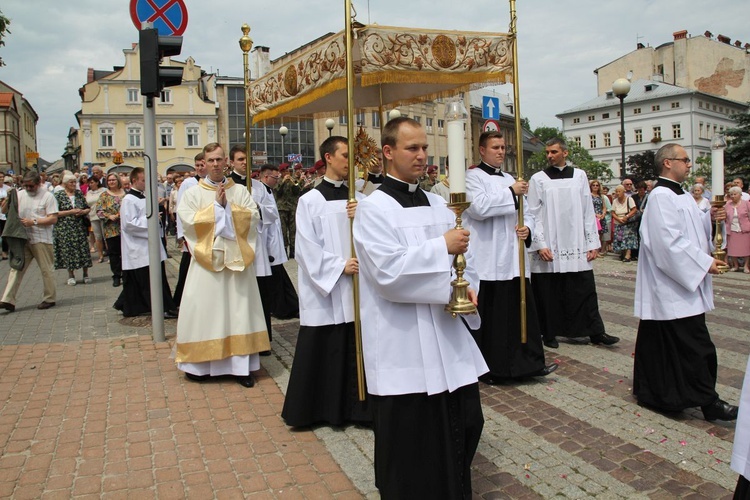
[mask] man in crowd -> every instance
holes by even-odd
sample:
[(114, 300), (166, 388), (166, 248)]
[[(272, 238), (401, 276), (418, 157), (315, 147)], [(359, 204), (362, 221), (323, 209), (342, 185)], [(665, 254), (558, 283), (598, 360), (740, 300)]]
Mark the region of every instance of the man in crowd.
[(437, 170), (437, 166), (431, 165), (426, 168), (427, 178), (423, 180), (420, 184), (420, 188), (426, 192), (430, 192), (437, 183), (437, 177), (438, 173)]
[(301, 189), (298, 185), (293, 176), (289, 164), (284, 163), (279, 167), (282, 178), (275, 191), (275, 198), (280, 216), (284, 247), (285, 247), (285, 257), (294, 259), (295, 234), (296, 230), (295, 225), (295, 218), (297, 203)]
[(599, 310), (592, 262), (597, 256), (600, 243), (588, 181), (585, 172), (567, 163), (568, 150), (564, 141), (557, 137), (546, 142), (546, 156), (550, 167), (531, 176), (528, 191), (528, 211), (535, 221), (535, 226), (532, 231), (531, 256), (532, 286), (538, 310), (545, 346), (552, 348), (558, 348), (557, 336), (572, 337), (590, 337), (591, 343), (609, 345), (617, 343), (619, 338), (606, 334)]
[[(695, 184), (701, 184), (703, 187), (703, 197), (710, 201), (712, 200), (712, 193), (709, 189), (706, 183), (706, 178), (702, 176), (696, 176), (695, 179)], [(652, 186), (649, 192), (653, 189), (653, 183), (650, 185)], [(650, 180), (646, 182), (651, 182)]]
[[(366, 377), (373, 413), (375, 441), (375, 481), (383, 498), (471, 498), (471, 463), (480, 438), (483, 422), (477, 380), (488, 368), (463, 319), (473, 328), (479, 327), (479, 316), (453, 317), (443, 310), (451, 291), (451, 267), (453, 256), (468, 251), (469, 231), (455, 229), (455, 216), (440, 197), (423, 191), (417, 183), (427, 157), (427, 138), (424, 129), (414, 119), (399, 117), (385, 124), (382, 140), (383, 154), (389, 165), (388, 175), (379, 189), (359, 203), (354, 224), (354, 239), (360, 266), (362, 330)], [(469, 256), (465, 277), (471, 283), (478, 283)], [(469, 297), (476, 304), (476, 294), (470, 288)]]
[(449, 167), (448, 162), (446, 157), (445, 173), (445, 177), (432, 188), (431, 192), (440, 196), (446, 200), (446, 202), (450, 202), (450, 192), (449, 171)]
[(750, 193), (747, 193), (744, 187), (744, 182), (742, 178), (738, 177), (734, 178), (732, 182), (735, 186), (739, 187), (742, 192), (741, 196), (742, 200), (750, 200)]
[[(1, 238), (4, 228), (6, 220), (6, 216), (0, 209), (0, 236), (2, 248), (1, 250), (2, 252), (0, 258), (2, 260), (8, 260), (8, 246), (7, 242), (5, 238)], [(7, 196), (10, 189), (8, 184), (5, 183), (5, 173), (0, 170), (0, 207), (7, 197)]]
[[(723, 262), (711, 256), (711, 212), (702, 213), (692, 198), (682, 190), (681, 185), (689, 173), (691, 162), (682, 146), (672, 143), (661, 147), (654, 157), (660, 177), (651, 195), (641, 223), (641, 257), (638, 263), (635, 298), (635, 315), (640, 318), (635, 350), (633, 392), (639, 403), (665, 411), (680, 411), (686, 408), (700, 406), (707, 421), (737, 419), (738, 408), (720, 399), (715, 389), (717, 374), (717, 354), (705, 323), (705, 313), (714, 309), (711, 274), (718, 274), (718, 268)], [(726, 216), (723, 209), (716, 211), (714, 217), (722, 221)]]
[[(148, 227), (145, 191), (146, 187), (145, 172), (142, 167), (136, 167), (130, 172), (131, 189), (122, 199), (120, 211), (122, 268), (123, 272), (123, 290), (113, 307), (121, 312), (127, 317), (150, 314), (151, 310)], [(177, 314), (163, 264), (167, 257), (164, 247), (160, 243), (161, 264), (158, 270), (153, 271), (161, 273), (164, 318), (176, 318)], [(160, 237), (164, 229), (160, 227)]]
[(622, 181), (622, 184), (625, 189), (625, 193), (627, 197), (630, 197), (636, 194), (634, 183), (633, 179), (629, 178), (627, 178)]
[(106, 181), (102, 167), (98, 165), (94, 165), (92, 168), (92, 178), (96, 180), (99, 186), (107, 188)]
[(259, 352), (270, 350), (253, 264), (258, 237), (257, 228), (259, 217), (256, 205), (246, 188), (225, 177), (226, 156), (219, 143), (209, 143), (203, 150), (208, 175), (185, 193), (178, 208), (178, 216), (182, 222), (184, 236), (193, 252), (185, 289), (189, 292), (184, 295), (177, 327), (176, 354), (177, 367), (191, 380), (202, 381), (212, 377), (229, 375), (246, 388), (253, 387), (255, 382), (252, 372), (260, 369)]
[[(278, 219), (278, 213), (266, 188), (260, 181), (251, 178), (251, 195), (259, 210), (260, 218), (258, 225), (258, 237), (255, 249), (255, 272), (263, 309), (269, 341), (273, 340), (271, 319), (273, 290), (273, 279), (268, 254), (266, 232)], [(245, 145), (235, 145), (230, 150), (229, 156), (231, 167), (230, 178), (238, 185), (247, 186), (247, 158)], [(260, 355), (270, 355), (270, 351), (263, 351)]]
[[(191, 258), (190, 250), (184, 239), (182, 224), (178, 216), (176, 218), (176, 234), (178, 242), (181, 242), (181, 258), (178, 275), (178, 280), (173, 297), (173, 301), (176, 307), (180, 307), (186, 279), (190, 264)], [(194, 156), (194, 176), (186, 177), (183, 181), (178, 191), (176, 198), (176, 204), (178, 208), (182, 197), (189, 188), (197, 185), (200, 179), (206, 178), (207, 169), (204, 159), (204, 154), (202, 151)]]
[[(21, 255), (11, 254), (10, 268), (7, 285), (0, 302), (0, 307), (11, 313), (15, 310), (16, 294), (24, 276), (32, 260), (36, 260), (42, 274), (43, 288), (43, 301), (36, 307), (43, 310), (54, 306), (56, 299), (56, 287), (54, 271), (53, 226), (58, 220), (58, 204), (53, 195), (43, 187), (40, 175), (34, 171), (30, 171), (24, 175), (22, 183), (24, 189), (10, 194), (4, 199), (0, 208), (7, 218), (6, 237), (13, 225), (20, 225), (25, 229), (25, 235), (17, 226), (18, 234), (27, 238)], [(10, 200), (15, 197), (17, 201), (17, 213), (9, 214)]]
[(268, 209), (274, 213), (273, 222), (265, 225), (263, 230), (266, 241), (266, 246), (272, 273), (272, 283), (270, 287), (272, 291), (271, 306), (272, 314), (279, 319), (299, 318), (299, 300), (294, 286), (283, 265), (288, 260), (285, 248), (280, 215), (272, 189), (277, 186), (280, 176), (279, 168), (271, 164), (266, 164), (260, 167), (260, 179), (268, 194), (267, 203)]
[[(288, 425), (298, 427), (321, 423), (338, 426), (351, 422), (370, 423), (371, 417), (365, 404), (358, 401), (355, 341), (354, 330), (353, 275), (358, 273), (358, 260), (351, 255), (350, 218), (354, 217), (356, 202), (348, 203), (348, 186), (344, 183), (348, 173), (348, 146), (346, 137), (331, 136), (320, 147), (320, 154), (327, 166), (326, 175), (321, 184), (300, 198), (297, 211), (296, 253), (299, 266), (300, 312), (300, 328), (282, 416)], [(359, 200), (365, 196), (357, 193)]]
[(504, 138), (499, 131), (481, 133), (479, 140), (480, 165), (466, 173), (466, 191), (471, 204), (465, 213), (466, 228), (472, 232), (472, 254), (482, 257), (476, 261), (480, 280), (478, 298), (478, 308), (483, 325), (473, 333), (491, 371), (480, 379), (489, 384), (495, 384), (507, 379), (534, 376), (546, 376), (557, 369), (557, 364), (546, 365), (536, 306), (528, 277), (530, 273), (527, 265), (525, 279), (527, 283), (526, 306), (527, 334), (525, 343), (521, 343), (520, 303), (520, 273), (518, 239), (529, 242), (530, 229), (535, 224), (527, 210), (524, 214), (524, 227), (517, 227), (519, 198), (526, 194), (529, 183), (517, 180), (503, 170), (506, 148)]

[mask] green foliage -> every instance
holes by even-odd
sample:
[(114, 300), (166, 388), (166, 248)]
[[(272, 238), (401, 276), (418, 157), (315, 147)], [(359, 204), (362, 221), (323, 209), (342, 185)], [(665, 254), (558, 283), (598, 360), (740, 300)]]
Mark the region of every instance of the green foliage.
[(628, 176), (635, 178), (636, 181), (645, 180), (652, 180), (658, 177), (654, 164), (655, 156), (655, 151), (650, 150), (645, 152), (629, 156), (626, 160), (626, 172)]
[(565, 139), (560, 130), (555, 127), (537, 127), (532, 133), (544, 143), (550, 139), (555, 138), (555, 137)]
[(736, 176), (740, 176), (746, 179), (750, 177), (750, 112), (735, 115), (736, 127), (726, 130), (726, 134), (728, 141), (728, 146), (725, 152), (725, 164), (730, 175)]
[[(9, 19), (2, 14), (2, 11), (0, 11), (0, 47), (4, 46), (5, 44), (4, 38), (11, 33), (8, 27), (11, 23), (10, 19)], [(5, 64), (0, 56), (0, 67), (5, 66)]]
[[(683, 187), (689, 190), (695, 183), (696, 177), (704, 177), (708, 183), (710, 182), (712, 173), (711, 164), (711, 156), (701, 156), (695, 160), (689, 174), (686, 178), (683, 184)], [(723, 191), (723, 187), (719, 189)], [(713, 191), (713, 186), (711, 188)]]

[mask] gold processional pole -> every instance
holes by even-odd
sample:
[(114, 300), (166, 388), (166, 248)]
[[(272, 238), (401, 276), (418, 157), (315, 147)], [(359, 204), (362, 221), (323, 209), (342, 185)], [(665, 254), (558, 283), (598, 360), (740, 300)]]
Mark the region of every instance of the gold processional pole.
[[(353, 88), (355, 81), (353, 63), (353, 38), (351, 10), (351, 0), (345, 0), (346, 81), (347, 89), (347, 115), (348, 159), (349, 168), (348, 177), (349, 202), (356, 202), (356, 171), (354, 161), (355, 154), (354, 107)], [(355, 322), (354, 320), (357, 376), (358, 396), (360, 401), (365, 401), (365, 379), (363, 359), (360, 312), (359, 280), (357, 273), (352, 276), (353, 282), (353, 295)], [(353, 219), (350, 219), (350, 241), (351, 255), (356, 256), (353, 239)]]
[[(517, 180), (523, 182), (523, 136), (521, 120), (519, 84), (518, 52), (516, 0), (510, 0), (510, 27), (509, 31), (512, 47), (513, 69), (513, 85), (516, 140)], [(518, 250), (520, 282), (520, 311), (521, 343), (527, 343), (527, 337), (526, 297), (525, 262), (525, 242), (519, 237), (518, 242)], [(524, 213), (523, 196), (518, 196), (518, 227), (524, 227)]]
[(250, 145), (250, 128), (249, 99), (248, 93), (249, 89), (250, 77), (248, 62), (248, 53), (251, 49), (254, 41), (249, 37), (250, 27), (246, 22), (241, 28), (243, 35), (239, 41), (240, 48), (243, 52), (244, 97), (245, 119), (245, 130), (246, 168), (246, 181), (248, 193), (252, 193), (252, 184), (251, 179), (252, 169)]

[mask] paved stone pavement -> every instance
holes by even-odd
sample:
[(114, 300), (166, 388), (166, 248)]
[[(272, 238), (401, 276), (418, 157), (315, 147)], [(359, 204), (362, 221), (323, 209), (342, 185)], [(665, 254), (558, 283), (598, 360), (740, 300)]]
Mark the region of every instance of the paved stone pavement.
[[(16, 313), (0, 313), (0, 498), (379, 498), (373, 483), (373, 444), (371, 431), (356, 426), (296, 431), (288, 429), (279, 417), (294, 351), (298, 321), (276, 321), (272, 356), (263, 358), (256, 388), (245, 389), (230, 380), (201, 384), (191, 383), (179, 374), (170, 358), (176, 321), (166, 321), (167, 343), (153, 343), (148, 318), (126, 321), (110, 307), (120, 290), (112, 287), (107, 264), (94, 264), (92, 285), (65, 286), (65, 271), (58, 271), (58, 306), (42, 312), (34, 307), (41, 299), (41, 278), (33, 264), (19, 293)], [(609, 333), (622, 337), (622, 342), (611, 348), (563, 343), (558, 350), (548, 350), (548, 359), (561, 365), (551, 377), (491, 387), (481, 384), (485, 429), (473, 467), (474, 498), (730, 498), (737, 477), (728, 467), (735, 425), (701, 420), (699, 409), (667, 416), (638, 407), (630, 393), (636, 321), (631, 312), (636, 266), (607, 257), (595, 262), (600, 308)], [(738, 401), (748, 351), (750, 279), (739, 272), (716, 278), (716, 311), (707, 317), (719, 354), (719, 392), (727, 401)], [(176, 282), (177, 260), (171, 259), (167, 267), (171, 283)], [(0, 262), (0, 287), (6, 283), (8, 265)], [(287, 267), (295, 280), (297, 267), (292, 260)]]

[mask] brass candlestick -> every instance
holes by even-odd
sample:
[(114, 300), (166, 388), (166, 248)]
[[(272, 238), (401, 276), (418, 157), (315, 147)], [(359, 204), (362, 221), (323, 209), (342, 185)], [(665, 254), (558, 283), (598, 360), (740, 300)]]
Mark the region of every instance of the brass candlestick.
[[(452, 289), (450, 302), (445, 307), (445, 311), (451, 313), (452, 317), (456, 317), (460, 314), (473, 314), (477, 313), (476, 307), (468, 298), (468, 292), (469, 282), (463, 278), (464, 271), (466, 267), (466, 260), (463, 254), (454, 255), (453, 266), (456, 270), (456, 278), (451, 283)], [(450, 202), (447, 206), (456, 214), (456, 224), (455, 229), (463, 230), (462, 221), (462, 213), (470, 206), (470, 202), (466, 201), (466, 193), (450, 193)]]
[[(716, 259), (726, 262), (726, 253), (722, 248), (724, 239), (722, 233), (722, 226), (724, 225), (724, 221), (715, 220), (714, 250), (711, 255)], [(717, 209), (725, 207), (725, 201), (723, 195), (715, 195), (713, 200), (711, 203), (712, 207)], [(729, 271), (729, 267), (726, 263), (717, 267), (721, 275)]]

